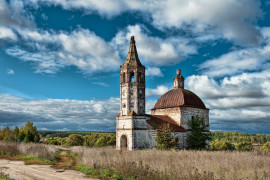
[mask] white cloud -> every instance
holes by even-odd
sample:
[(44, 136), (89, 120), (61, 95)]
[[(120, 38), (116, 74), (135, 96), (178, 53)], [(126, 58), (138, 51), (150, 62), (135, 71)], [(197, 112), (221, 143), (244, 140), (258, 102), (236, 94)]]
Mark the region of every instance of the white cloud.
[(57, 129), (67, 128), (69, 130), (101, 130), (114, 131), (115, 127), (115, 117), (119, 112), (119, 105), (120, 101), (119, 98), (111, 98), (103, 100), (92, 100), (86, 101), (63, 99), (55, 99), (33, 100), (29, 100), (21, 98), (8, 95), (0, 95), (1, 100), (0, 105), (0, 112), (1, 116), (0, 118), (2, 123), (7, 123), (11, 125), (15, 125), (22, 124), (29, 120), (34, 122), (38, 128)]
[(189, 40), (179, 37), (172, 37), (164, 39), (157, 37), (153, 37), (148, 35), (148, 30), (143, 26), (137, 24), (133, 26), (128, 26), (125, 30), (119, 31), (112, 41), (115, 47), (119, 50), (119, 54), (126, 56), (129, 47), (126, 45), (129, 44), (130, 38), (133, 34), (135, 37), (135, 39), (139, 56), (141, 57), (141, 61), (146, 64), (155, 65), (170, 65), (175, 64), (181, 61), (183, 57), (188, 55), (197, 53), (197, 50), (195, 46), (190, 44)]
[(3, 26), (11, 28), (11, 27), (15, 28), (20, 27), (34, 27), (34, 24), (31, 19), (31, 15), (28, 14), (24, 9), (24, 4), (22, 1), (18, 0), (13, 0), (8, 3), (4, 0), (1, 0), (0, 3), (0, 17), (1, 21), (0, 22), (0, 26)]
[(0, 40), (3, 39), (16, 41), (17, 40), (17, 36), (16, 35), (13, 31), (13, 30), (9, 28), (3, 27), (0, 26)]
[(156, 89), (146, 89), (146, 96), (149, 97), (158, 97), (164, 94), (168, 91), (169, 91), (169, 88), (168, 87), (163, 85), (158, 85)]
[(260, 33), (256, 28), (256, 22), (258, 18), (262, 16), (262, 12), (260, 8), (260, 2), (255, 0), (238, 1), (238, 0), (225, 1), (207, 0), (202, 1), (194, 0), (186, 0), (180, 1), (176, 0), (160, 1), (148, 1), (128, 0), (130, 1), (121, 0), (114, 2), (108, 0), (94, 1), (82, 1), (80, 0), (76, 1), (60, 0), (56, 1), (50, 0), (32, 0), (31, 2), (36, 5), (40, 2), (40, 4), (53, 5), (59, 5), (66, 9), (76, 9), (83, 10), (87, 13), (97, 13), (104, 16), (111, 17), (122, 13), (126, 11), (139, 11), (145, 16), (150, 16), (153, 25), (165, 31), (168, 28), (187, 29), (193, 31), (193, 33), (198, 34), (209, 31), (218, 35), (221, 35), (225, 38), (244, 44), (253, 44), (258, 42), (260, 38)]
[(149, 77), (149, 76), (153, 76), (162, 77), (164, 76), (161, 70), (159, 69), (161, 68), (153, 67), (148, 67), (145, 72), (145, 75)]
[(13, 69), (7, 69), (7, 74), (10, 75), (14, 75), (15, 73)]
[(119, 68), (120, 63), (120, 59), (116, 53), (113, 47), (108, 43), (88, 30), (84, 29), (78, 29), (73, 31), (69, 33), (65, 32), (59, 32), (59, 33), (51, 31), (52, 32), (38, 30), (20, 29), (18, 32), (24, 42), (24, 45), (27, 45), (33, 49), (32, 51), (25, 50), (21, 47), (17, 46), (6, 49), (6, 53), (12, 56), (18, 57), (20, 59), (31, 62), (35, 63), (36, 72), (47, 73), (55, 73), (61, 69), (67, 66), (74, 66), (76, 67), (85, 73), (90, 73), (102, 71), (111, 71)]
[(205, 75), (201, 76), (189, 76), (186, 80), (187, 89), (191, 90), (199, 96), (210, 110), (210, 123), (212, 129), (217, 129), (238, 130), (248, 132), (264, 132), (269, 133), (266, 127), (269, 127), (270, 111), (270, 94), (269, 92), (270, 86), (268, 82), (270, 82), (270, 70), (263, 70), (265, 71), (250, 73), (244, 73), (236, 76), (226, 77), (218, 81)]

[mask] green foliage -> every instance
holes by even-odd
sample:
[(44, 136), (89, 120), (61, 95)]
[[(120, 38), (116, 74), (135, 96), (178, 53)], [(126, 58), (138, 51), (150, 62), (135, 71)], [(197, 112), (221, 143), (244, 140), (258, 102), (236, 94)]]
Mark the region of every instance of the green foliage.
[(38, 132), (37, 131), (36, 125), (35, 127), (32, 122), (28, 121), (27, 122), (25, 125), (26, 126), (22, 126), (19, 131), (18, 138), (20, 142), (27, 142), (25, 143), (32, 142), (39, 142), (40, 140), (40, 136)]
[[(86, 175), (89, 175), (97, 177), (105, 177), (110, 178), (110, 177), (114, 179), (114, 175), (110, 170), (101, 168), (99, 167), (89, 167), (84, 165), (78, 164), (76, 167), (77, 169)], [(122, 177), (119, 173), (118, 177)]]
[(47, 139), (47, 138), (56, 137), (63, 137), (61, 138), (67, 137), (72, 134), (78, 134), (83, 136), (95, 134), (106, 135), (112, 135), (116, 133), (106, 132), (100, 132), (84, 131), (39, 131), (39, 132), (42, 136), (43, 137)]
[(192, 119), (193, 120), (188, 121), (188, 125), (190, 129), (190, 134), (188, 134), (188, 140), (187, 138), (188, 146), (191, 149), (205, 149), (207, 145), (207, 140), (210, 140), (210, 136), (206, 129), (206, 127), (204, 123), (204, 117), (199, 117), (197, 116)]
[(68, 138), (66, 142), (66, 145), (71, 146), (82, 146), (83, 144), (83, 137), (81, 135), (75, 134), (71, 134)]
[(233, 144), (226, 140), (222, 140), (218, 141), (220, 140), (214, 140), (216, 141), (212, 141), (211, 144), (211, 150), (234, 150), (235, 148), (235, 146)]
[(211, 133), (211, 139), (214, 140), (227, 140), (232, 143), (246, 142), (250, 142), (256, 144), (263, 144), (270, 140), (270, 135), (258, 134), (250, 134), (238, 132), (226, 132), (218, 131), (214, 131), (212, 132)]
[(40, 135), (37, 131), (37, 129), (33, 124), (33, 123), (28, 121), (25, 125), (25, 126), (20, 127), (20, 130), (16, 125), (12, 131), (8, 126), (1, 130), (0, 133), (0, 140), (7, 141), (13, 141), (13, 142), (18, 140), (21, 142), (27, 142), (25, 143), (32, 142), (39, 142), (40, 140)]
[(266, 151), (270, 151), (270, 141), (267, 142), (263, 145), (262, 150)]
[(158, 149), (164, 150), (180, 148), (179, 147), (180, 142), (176, 140), (176, 139), (171, 136), (171, 133), (170, 128), (168, 123), (165, 124), (163, 124), (161, 128), (157, 130), (157, 133), (155, 139), (157, 143), (157, 145), (155, 147)]
[(241, 142), (239, 143), (235, 146), (235, 148), (236, 150), (241, 151), (249, 151), (253, 150), (253, 147), (251, 142)]

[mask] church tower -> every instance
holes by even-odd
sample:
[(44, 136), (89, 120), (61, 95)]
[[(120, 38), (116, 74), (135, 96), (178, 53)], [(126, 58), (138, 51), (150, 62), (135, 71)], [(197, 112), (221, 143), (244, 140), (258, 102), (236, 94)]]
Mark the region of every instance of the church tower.
[(130, 150), (149, 147), (149, 143), (147, 140), (147, 134), (146, 121), (148, 117), (145, 114), (145, 67), (141, 63), (139, 59), (136, 47), (135, 42), (134, 36), (132, 36), (130, 41), (130, 45), (127, 57), (124, 63), (120, 68), (120, 113), (116, 117), (116, 149), (125, 149)]
[(132, 36), (130, 42), (130, 46), (127, 57), (125, 63), (121, 66), (120, 67), (120, 85), (121, 93), (120, 97), (121, 99), (121, 103), (120, 112), (122, 116), (126, 116), (131, 113), (135, 113), (137, 115), (144, 115), (145, 113), (145, 68), (141, 63), (139, 59), (136, 47), (135, 42), (134, 36)]

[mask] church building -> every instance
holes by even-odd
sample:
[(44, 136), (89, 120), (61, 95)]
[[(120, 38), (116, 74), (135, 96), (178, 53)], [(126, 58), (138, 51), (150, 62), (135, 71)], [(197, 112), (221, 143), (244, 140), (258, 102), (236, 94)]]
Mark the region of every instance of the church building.
[(131, 150), (138, 149), (153, 148), (156, 144), (155, 137), (158, 129), (165, 123), (169, 124), (169, 128), (171, 129), (172, 136), (180, 140), (180, 148), (187, 147), (186, 137), (189, 132), (189, 128), (187, 122), (196, 116), (203, 116), (208, 129), (209, 131), (209, 109), (207, 109), (201, 99), (194, 93), (184, 88), (184, 78), (181, 74), (181, 70), (177, 70), (176, 76), (173, 78), (174, 87), (159, 98), (155, 105), (151, 110), (151, 115), (145, 113), (145, 68), (140, 62), (136, 48), (134, 36), (132, 36), (130, 42), (130, 46), (126, 60), (120, 68), (120, 112), (116, 117), (116, 149), (126, 149)]

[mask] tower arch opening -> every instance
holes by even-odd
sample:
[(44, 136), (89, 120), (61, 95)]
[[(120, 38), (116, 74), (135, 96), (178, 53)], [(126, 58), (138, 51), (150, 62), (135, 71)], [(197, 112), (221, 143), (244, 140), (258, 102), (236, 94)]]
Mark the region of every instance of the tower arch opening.
[(126, 135), (122, 135), (120, 139), (120, 149), (123, 150), (127, 150), (128, 148), (127, 147), (128, 143), (127, 140), (127, 136)]
[(128, 82), (135, 82), (135, 77), (134, 72), (130, 72), (130, 81)]

